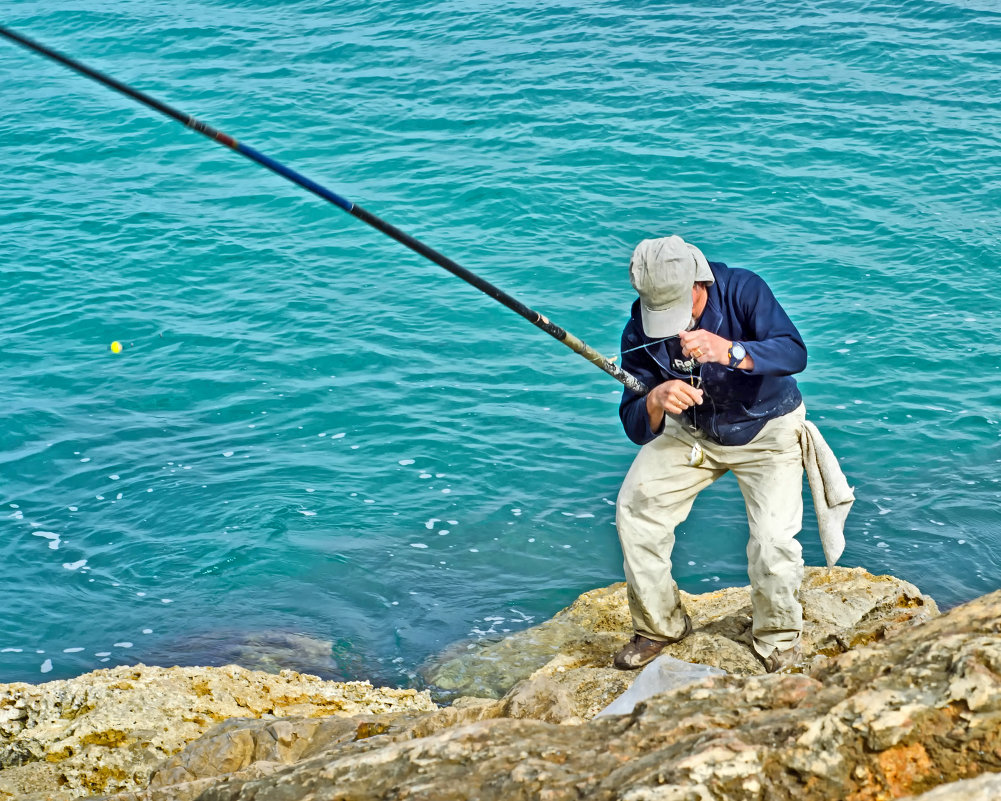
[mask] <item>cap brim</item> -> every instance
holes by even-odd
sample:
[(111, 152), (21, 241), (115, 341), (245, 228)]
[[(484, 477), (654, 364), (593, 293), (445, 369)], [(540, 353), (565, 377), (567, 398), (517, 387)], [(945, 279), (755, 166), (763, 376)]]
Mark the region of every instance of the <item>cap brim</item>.
[(653, 339), (675, 336), (687, 328), (691, 322), (692, 312), (692, 307), (683, 305), (661, 310), (649, 309), (640, 302), (643, 329), (646, 336)]

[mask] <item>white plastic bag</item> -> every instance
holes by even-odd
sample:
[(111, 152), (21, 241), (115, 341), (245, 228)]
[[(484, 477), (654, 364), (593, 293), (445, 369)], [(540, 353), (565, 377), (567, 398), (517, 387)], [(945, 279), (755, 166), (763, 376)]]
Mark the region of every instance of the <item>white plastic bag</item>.
[(677, 689), (710, 676), (725, 675), (727, 671), (711, 666), (687, 662), (665, 655), (658, 657), (643, 669), (629, 688), (595, 716), (630, 714), (637, 704), (657, 694)]

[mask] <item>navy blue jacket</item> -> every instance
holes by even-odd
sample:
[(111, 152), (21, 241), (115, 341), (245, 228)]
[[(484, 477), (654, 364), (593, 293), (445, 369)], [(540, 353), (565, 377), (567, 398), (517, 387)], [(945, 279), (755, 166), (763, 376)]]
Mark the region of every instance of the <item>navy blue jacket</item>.
[[(681, 417), (682, 422), (724, 445), (741, 445), (749, 443), (769, 420), (798, 408), (802, 398), (793, 375), (803, 370), (807, 361), (807, 352), (801, 336), (764, 281), (754, 273), (741, 269), (730, 269), (723, 263), (709, 262), (715, 281), (708, 289), (707, 304), (697, 326), (729, 340), (742, 342), (754, 362), (754, 370), (735, 370), (719, 364), (699, 365), (697, 361), (683, 357), (678, 337), (661, 342), (646, 337), (643, 331), (638, 300), (634, 303), (621, 339), (622, 367), (651, 388), (670, 379), (683, 379), (704, 389), (703, 403), (687, 409)], [(625, 389), (620, 404), (620, 417), (627, 436), (640, 446), (654, 439), (659, 433), (651, 430), (645, 399)]]

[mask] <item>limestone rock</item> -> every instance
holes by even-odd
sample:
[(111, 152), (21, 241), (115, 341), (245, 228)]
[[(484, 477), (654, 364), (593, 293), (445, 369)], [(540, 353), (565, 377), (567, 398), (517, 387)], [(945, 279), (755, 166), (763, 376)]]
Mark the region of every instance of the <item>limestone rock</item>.
[(219, 668), (160, 668), (139, 666), (97, 671), (74, 679), (31, 685), (23, 683), (0, 685), (0, 798), (34, 793), (63, 798), (145, 786), (155, 766), (220, 721), (233, 717), (350, 715), (407, 711), (429, 711), (436, 708), (427, 692), (373, 688), (366, 682), (330, 682), (286, 670), (277, 675), (230, 666)]
[(498, 696), (507, 685), (503, 699), (460, 698), (446, 709), (436, 709), (426, 692), (374, 689), (366, 683), (336, 683), (288, 672), (275, 676), (234, 667), (202, 669), (116, 668), (65, 682), (0, 687), (0, 798), (66, 799), (90, 792), (116, 792), (115, 801), (207, 801), (229, 799), (542, 799), (784, 799), (845, 798), (851, 801), (881, 801), (1000, 768), (1001, 640), (993, 623), (1001, 609), (1001, 595), (938, 617), (934, 603), (905, 582), (855, 569), (809, 570), (801, 592), (806, 618), (804, 673), (766, 676), (749, 651), (749, 588), (731, 588), (685, 599), (697, 630), (685, 641), (664, 650), (670, 657), (720, 667), (730, 672), (650, 698), (628, 715), (591, 719), (629, 686), (638, 674), (609, 668), (612, 655), (630, 633), (623, 585), (591, 591), (547, 623), (441, 664), (436, 674), (456, 692)]
[[(300, 747), (290, 738), (254, 741), (262, 759), (215, 782), (201, 780), (199, 801), (320, 801), (373, 801), (390, 798), (400, 801), (517, 801), (521, 799), (617, 801), (828, 801), (887, 801), (911, 794), (928, 801), (989, 797), (998, 777), (972, 777), (1001, 770), (1001, 595), (1000, 591), (850, 651), (815, 661), (805, 673), (715, 676), (649, 699), (627, 715), (604, 717), (574, 726), (527, 719), (489, 718), (417, 735), (411, 723), (397, 719), (383, 732), (360, 738), (345, 723), (300, 749), (298, 761), (287, 765), (276, 762)], [(156, 795), (136, 794), (133, 799), (179, 801), (185, 797), (162, 785)], [(497, 706), (481, 701), (464, 709), (488, 711)], [(857, 606), (853, 614), (863, 621), (870, 614)], [(240, 764), (245, 764), (252, 747), (247, 741)], [(929, 796), (917, 795), (950, 782)], [(882, 614), (880, 627), (893, 621)], [(840, 582), (827, 590), (841, 592)]]
[(625, 584), (618, 584), (584, 593), (573, 604), (542, 624), (511, 634), (496, 642), (484, 644), (471, 643), (465, 652), (435, 663), (424, 671), (429, 682), (442, 689), (464, 695), (499, 698), (519, 681), (525, 678), (560, 654), (582, 657), (593, 653), (593, 661), (597, 662), (613, 649), (629, 626), (629, 616), (625, 604)]
[[(428, 670), (428, 680), (451, 691), (497, 698), (505, 692), (505, 715), (557, 722), (577, 723), (591, 718), (632, 684), (637, 674), (611, 669), (612, 656), (632, 635), (624, 583), (583, 593), (572, 605), (544, 623), (449, 660)], [(859, 568), (807, 568), (800, 595), (804, 608), (804, 658), (835, 655), (856, 646), (884, 639), (888, 634), (938, 614), (935, 602), (910, 584), (890, 576), (875, 576)], [(761, 674), (765, 671), (750, 649), (750, 588), (732, 587), (701, 595), (681, 594), (693, 621), (694, 633), (679, 644), (668, 646), (662, 653), (683, 661), (713, 666), (737, 675)]]
[(220, 724), (161, 765), (145, 790), (124, 792), (105, 797), (106, 801), (191, 801), (220, 781), (247, 781), (269, 775), (283, 765), (316, 757), (324, 758), (340, 750), (359, 753), (399, 741), (430, 736), (448, 728), (496, 717), (500, 714), (501, 704), (485, 699), (465, 698), (449, 707), (422, 714), (388, 713), (376, 716), (335, 717), (320, 719), (294, 718), (275, 720), (233, 719)]

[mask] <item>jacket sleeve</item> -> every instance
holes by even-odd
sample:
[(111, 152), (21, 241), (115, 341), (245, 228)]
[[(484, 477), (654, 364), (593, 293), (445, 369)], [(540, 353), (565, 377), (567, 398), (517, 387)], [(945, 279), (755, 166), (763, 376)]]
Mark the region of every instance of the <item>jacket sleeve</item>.
[(807, 365), (807, 350), (800, 334), (765, 282), (759, 277), (752, 274), (740, 293), (738, 304), (742, 319), (741, 324), (746, 338), (741, 340), (747, 352), (754, 359), (754, 369), (745, 372), (751, 375), (785, 376), (801, 372)]
[[(651, 430), (645, 398), (624, 387), (619, 409), (620, 419), (627, 437), (637, 445), (642, 445), (656, 438), (660, 432)], [(634, 330), (634, 325), (631, 320), (626, 326), (623, 332), (620, 349), (622, 353), (622, 368), (633, 375), (651, 389), (663, 380), (652, 359), (642, 349), (626, 353), (641, 344), (641, 340)]]

